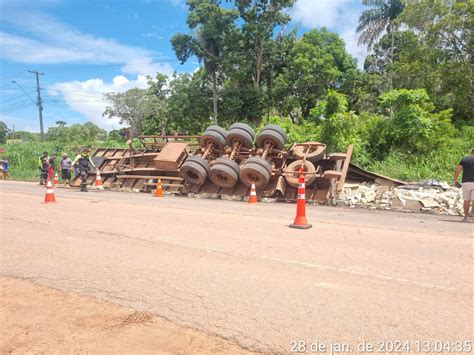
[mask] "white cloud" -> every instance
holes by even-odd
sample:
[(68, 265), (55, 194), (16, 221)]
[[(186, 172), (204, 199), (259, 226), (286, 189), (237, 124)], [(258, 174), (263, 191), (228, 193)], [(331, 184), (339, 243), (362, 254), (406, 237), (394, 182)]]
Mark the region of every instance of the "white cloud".
[(152, 52), (142, 48), (122, 44), (113, 39), (103, 38), (81, 32), (42, 13), (36, 12), (30, 13), (20, 10), (12, 10), (3, 19), (22, 30), (30, 33), (32, 37), (27, 37), (0, 31), (0, 40), (2, 44), (1, 58), (23, 63), (42, 64), (76, 63), (83, 64), (89, 63), (98, 64), (124, 64), (122, 71), (128, 74), (154, 75), (157, 70), (169, 74), (173, 71), (170, 64), (154, 62)]
[(297, 0), (290, 12), (293, 19), (308, 28), (313, 28), (326, 27), (331, 30), (337, 32), (344, 41), (346, 45), (346, 50), (358, 60), (358, 64), (361, 69), (363, 62), (367, 52), (365, 48), (357, 45), (358, 34), (355, 32), (360, 14), (362, 9), (359, 2), (355, 2), (348, 0)]
[[(87, 119), (106, 129), (112, 129), (120, 126), (118, 118), (109, 119), (101, 117), (107, 105), (103, 98), (103, 93), (110, 92), (123, 92), (134, 87), (147, 88), (147, 75), (154, 77), (157, 72), (170, 75), (174, 72), (174, 68), (168, 63), (158, 63), (153, 60), (154, 53), (145, 49), (123, 44), (113, 39), (103, 38), (82, 32), (39, 11), (28, 12), (24, 7), (8, 7), (8, 16), (3, 16), (2, 20), (6, 21), (21, 32), (14, 34), (0, 31), (0, 42), (2, 46), (0, 53), (0, 58), (22, 63), (35, 64), (53, 64), (68, 63), (102, 65), (119, 65), (123, 74), (113, 78), (112, 82), (106, 82), (99, 78), (82, 81), (59, 82), (48, 87), (48, 95), (55, 96), (54, 100), (60, 102), (64, 101), (72, 110), (81, 113)], [(125, 75), (133, 75), (137, 78), (130, 81)], [(52, 2), (60, 0), (41, 0), (40, 1)]]
[(113, 78), (112, 83), (107, 83), (98, 78), (84, 81), (74, 81), (57, 83), (48, 87), (48, 94), (52, 96), (62, 96), (63, 100), (69, 105), (71, 109), (84, 115), (88, 121), (93, 122), (99, 126), (108, 130), (120, 127), (118, 118), (109, 119), (101, 116), (107, 105), (103, 98), (103, 94), (109, 92), (124, 92), (132, 88), (148, 88), (146, 76), (140, 75), (134, 80), (129, 80), (124, 76), (120, 75)]
[(333, 28), (344, 23), (347, 19), (347, 14), (344, 10), (348, 4), (346, 0), (297, 0), (290, 12), (294, 20), (300, 22), (305, 26), (310, 28), (319, 27), (324, 27)]
[(90, 53), (78, 52), (71, 49), (49, 45), (36, 40), (10, 34), (4, 32), (0, 32), (0, 41), (2, 44), (2, 48), (1, 57), (18, 62), (31, 63), (45, 63), (49, 64), (71, 62), (76, 62), (85, 61), (90, 58)]
[(362, 69), (364, 64), (365, 58), (368, 54), (368, 50), (365, 46), (361, 46), (357, 44), (358, 40), (358, 35), (355, 31), (355, 29), (350, 29), (342, 33), (340, 33), (340, 37), (344, 40), (346, 49), (347, 52), (357, 59), (358, 68)]

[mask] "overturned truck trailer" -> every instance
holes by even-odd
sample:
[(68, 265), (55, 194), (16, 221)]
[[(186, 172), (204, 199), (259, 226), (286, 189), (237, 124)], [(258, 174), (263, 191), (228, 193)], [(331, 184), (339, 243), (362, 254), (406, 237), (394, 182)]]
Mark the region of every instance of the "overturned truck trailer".
[[(202, 136), (139, 136), (140, 147), (133, 146), (129, 141), (129, 148), (99, 148), (94, 151), (92, 158), (99, 169), (104, 187), (135, 190), (149, 192), (154, 189), (159, 178), (165, 191), (176, 194), (205, 194), (215, 196), (227, 196), (234, 199), (242, 199), (248, 195), (250, 186), (255, 183), (258, 197), (290, 202), (296, 200), (299, 170), (302, 165), (305, 171), (307, 200), (322, 203), (330, 200), (337, 192), (342, 190), (349, 168), (352, 151), (351, 144), (346, 152), (327, 154), (325, 144), (317, 142), (307, 142), (292, 145), (289, 149), (284, 149), (288, 139), (285, 131), (277, 125), (267, 125), (257, 136), (252, 128), (243, 123), (235, 123), (226, 130), (218, 126), (209, 126)], [(95, 171), (90, 171), (87, 182), (92, 185), (95, 180)], [(72, 181), (73, 186), (80, 186), (80, 182), (77, 178)]]

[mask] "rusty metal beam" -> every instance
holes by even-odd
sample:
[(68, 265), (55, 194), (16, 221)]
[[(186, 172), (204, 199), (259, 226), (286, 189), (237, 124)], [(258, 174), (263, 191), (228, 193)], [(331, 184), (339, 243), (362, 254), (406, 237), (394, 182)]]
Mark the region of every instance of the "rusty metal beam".
[(338, 181), (337, 186), (337, 192), (341, 192), (343, 189), (344, 185), (347, 175), (351, 158), (352, 157), (353, 149), (353, 144), (349, 144), (348, 148), (346, 153), (347, 155), (343, 165), (342, 170), (341, 176)]
[[(164, 187), (182, 187), (185, 185), (181, 184), (165, 183), (160, 184)], [(156, 183), (143, 183), (143, 186), (155, 186), (158, 184)]]
[(184, 180), (180, 177), (164, 176), (158, 176), (140, 175), (117, 175), (116, 178), (119, 179), (158, 179), (176, 181), (182, 181)]

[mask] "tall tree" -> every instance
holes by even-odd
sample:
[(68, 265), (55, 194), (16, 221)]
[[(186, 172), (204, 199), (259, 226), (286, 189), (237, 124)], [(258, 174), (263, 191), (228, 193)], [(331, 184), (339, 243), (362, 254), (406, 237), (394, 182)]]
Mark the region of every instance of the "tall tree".
[(136, 135), (142, 134), (144, 130), (145, 119), (149, 114), (149, 106), (147, 102), (149, 98), (147, 90), (137, 88), (133, 88), (123, 93), (105, 93), (104, 98), (108, 104), (102, 116), (110, 119), (116, 117), (120, 118), (120, 123), (131, 127)]
[[(203, 131), (211, 123), (212, 111), (212, 100), (211, 93), (206, 84), (205, 74), (205, 69), (201, 68), (191, 74), (187, 73), (179, 74), (175, 73), (169, 80), (169, 95), (167, 98), (169, 113), (169, 119), (168, 128), (175, 130), (181, 133), (197, 134)], [(219, 121), (222, 125), (222, 111), (219, 111)]]
[(0, 143), (5, 143), (7, 138), (10, 133), (10, 131), (7, 125), (2, 121), (0, 121)]
[(209, 74), (211, 78), (213, 98), (213, 120), (216, 125), (218, 122), (218, 112), (219, 86), (222, 81), (222, 58), (226, 49), (229, 37), (235, 29), (234, 22), (238, 15), (236, 11), (223, 8), (220, 5), (220, 0), (188, 0), (187, 3), (189, 9), (187, 23), (190, 29), (195, 30), (190, 34), (185, 34), (179, 33), (173, 36), (171, 41), (177, 57), (183, 63), (187, 61), (193, 55), (204, 62), (204, 67)]
[(275, 96), (278, 101), (278, 107), (283, 113), (291, 116), (294, 122), (301, 118), (307, 118), (311, 109), (315, 107), (318, 101), (323, 100), (329, 89), (339, 90), (343, 88), (347, 77), (357, 72), (355, 59), (347, 53), (343, 42), (338, 35), (324, 28), (320, 30), (315, 29), (305, 33), (301, 39), (296, 42), (288, 59), (288, 65), (276, 79), (275, 84)]
[(474, 25), (474, 2), (467, 0), (450, 1), (438, 0), (420, 0), (413, 3), (409, 2), (399, 21), (412, 30), (424, 52), (421, 57), (413, 55), (405, 62), (405, 66), (412, 66), (413, 61), (423, 61), (423, 68), (427, 66), (431, 68), (432, 73), (436, 73), (437, 83), (433, 83), (433, 79), (428, 77), (424, 86), (438, 105), (443, 108), (454, 107), (455, 118), (472, 122), (474, 103), (473, 51)]
[(363, 0), (362, 3), (367, 6), (371, 7), (370, 9), (363, 11), (359, 19), (359, 24), (355, 32), (361, 33), (358, 43), (363, 44), (371, 48), (376, 41), (385, 31), (391, 35), (391, 40), (392, 40), (390, 60), (393, 60), (393, 47), (394, 33), (396, 29), (396, 23), (395, 21), (402, 12), (405, 6), (404, 0)]
[(239, 34), (239, 40), (235, 41), (234, 56), (234, 67), (238, 70), (236, 81), (240, 90), (244, 91), (242, 97), (244, 104), (247, 108), (247, 115), (253, 120), (255, 124), (259, 124), (264, 106), (264, 96), (262, 82), (266, 79), (270, 81), (274, 75), (271, 72), (274, 67), (277, 52), (285, 47), (275, 44), (282, 39), (280, 34), (275, 38), (277, 29), (282, 34), (285, 26), (292, 18), (285, 12), (294, 5), (294, 0), (235, 0), (235, 4), (238, 10), (240, 17), (243, 22)]

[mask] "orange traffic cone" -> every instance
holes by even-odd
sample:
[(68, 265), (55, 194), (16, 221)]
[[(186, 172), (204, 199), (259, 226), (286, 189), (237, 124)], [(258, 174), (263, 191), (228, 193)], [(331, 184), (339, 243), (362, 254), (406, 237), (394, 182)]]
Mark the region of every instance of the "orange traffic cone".
[(297, 198), (297, 211), (294, 223), (289, 225), (290, 228), (307, 229), (311, 228), (312, 226), (310, 223), (309, 225), (306, 218), (305, 185), (304, 170), (302, 166), (300, 171), (298, 191)]
[(155, 197), (164, 197), (163, 189), (162, 187), (161, 180), (162, 179), (158, 178), (157, 186), (155, 190)]
[(46, 192), (45, 196), (44, 203), (54, 203), (56, 202), (52, 184), (51, 185), (51, 180), (48, 179), (46, 188)]
[(97, 168), (96, 173), (95, 187), (99, 189), (103, 189), (102, 180), (100, 174), (100, 172)]
[(255, 204), (259, 201), (257, 201), (256, 188), (254, 183), (252, 183), (250, 193), (248, 200), (248, 203), (251, 204)]
[(56, 187), (59, 185), (59, 178), (57, 172), (56, 172), (54, 176), (53, 184), (55, 188)]

